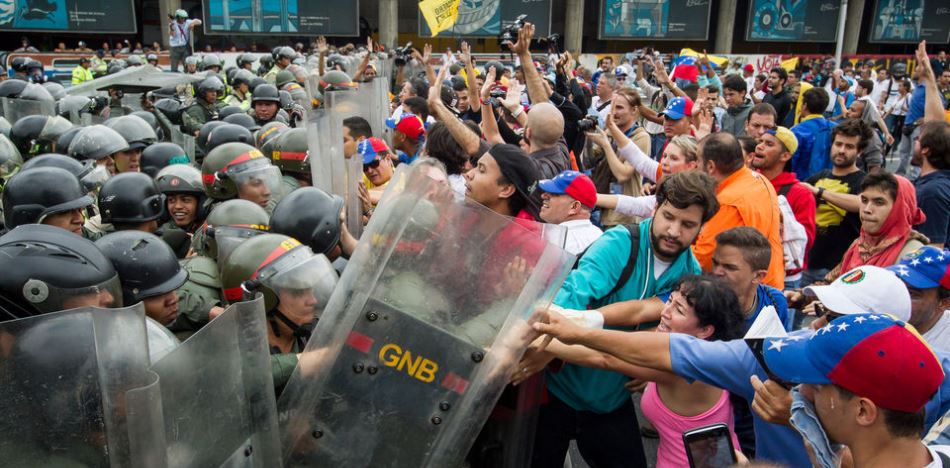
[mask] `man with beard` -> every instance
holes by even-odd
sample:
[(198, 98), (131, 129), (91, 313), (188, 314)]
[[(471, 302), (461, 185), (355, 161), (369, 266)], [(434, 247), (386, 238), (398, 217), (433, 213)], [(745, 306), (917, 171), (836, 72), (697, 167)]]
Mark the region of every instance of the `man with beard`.
[(802, 279), (802, 287), (823, 278), (840, 260), (848, 248), (860, 232), (859, 206), (857, 197), (861, 190), (860, 186), (866, 174), (856, 166), (857, 156), (864, 150), (872, 136), (872, 130), (864, 122), (848, 119), (832, 129), (831, 169), (822, 171), (809, 178), (804, 185), (816, 196), (816, 231), (815, 238), (807, 259), (807, 266)]
[[(656, 216), (637, 225), (619, 226), (606, 232), (588, 248), (576, 269), (570, 274), (553, 302), (559, 307), (581, 310), (634, 299), (642, 299), (671, 291), (676, 280), (685, 274), (699, 274), (699, 264), (689, 248), (705, 223), (718, 211), (714, 179), (698, 171), (686, 171), (669, 176), (658, 185)], [(576, 439), (581, 453), (590, 464), (598, 466), (646, 466), (636, 414), (625, 384), (631, 379), (619, 373), (566, 364), (561, 370), (547, 374), (548, 401), (541, 406), (533, 457), (533, 466), (554, 466), (562, 463), (570, 441)], [(540, 369), (556, 356), (543, 351), (531, 351), (520, 365), (525, 375)]]

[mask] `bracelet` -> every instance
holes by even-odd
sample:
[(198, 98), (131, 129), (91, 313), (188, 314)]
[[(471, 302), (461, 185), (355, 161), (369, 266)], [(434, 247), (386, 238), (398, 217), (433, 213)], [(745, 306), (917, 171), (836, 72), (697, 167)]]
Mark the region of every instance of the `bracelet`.
[(517, 118), (524, 112), (523, 107), (524, 106), (518, 105), (516, 108), (516, 110), (511, 112), (511, 114), (513, 118)]
[(480, 100), (481, 105), (485, 105), (486, 106), (491, 104), (490, 100), (486, 100), (482, 98), (478, 99)]
[(825, 188), (821, 187), (819, 187), (817, 193), (815, 194), (816, 200), (817, 200), (821, 201), (825, 190)]

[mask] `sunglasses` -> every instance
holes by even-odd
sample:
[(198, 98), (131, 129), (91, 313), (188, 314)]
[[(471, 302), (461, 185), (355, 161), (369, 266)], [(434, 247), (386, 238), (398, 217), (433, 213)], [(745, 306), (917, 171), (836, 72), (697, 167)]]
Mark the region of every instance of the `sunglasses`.
[(372, 162), (367, 164), (363, 164), (363, 170), (365, 171), (369, 169), (373, 169), (378, 168), (382, 160), (378, 158), (373, 161)]

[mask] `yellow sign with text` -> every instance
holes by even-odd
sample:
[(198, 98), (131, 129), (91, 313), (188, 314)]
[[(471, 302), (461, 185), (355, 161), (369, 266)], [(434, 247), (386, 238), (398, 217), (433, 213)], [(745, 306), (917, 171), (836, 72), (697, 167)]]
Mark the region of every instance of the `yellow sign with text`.
[(457, 20), (460, 0), (424, 0), (419, 3), (419, 8), (432, 34), (432, 37), (436, 37), (440, 32), (453, 27)]

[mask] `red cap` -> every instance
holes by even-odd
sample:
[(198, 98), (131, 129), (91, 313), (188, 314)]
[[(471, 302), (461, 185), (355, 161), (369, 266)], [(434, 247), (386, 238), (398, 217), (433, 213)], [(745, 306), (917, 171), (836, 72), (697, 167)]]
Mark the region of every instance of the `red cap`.
[(743, 68), (745, 71), (750, 72), (754, 72), (754, 68), (752, 64), (746, 64)]

